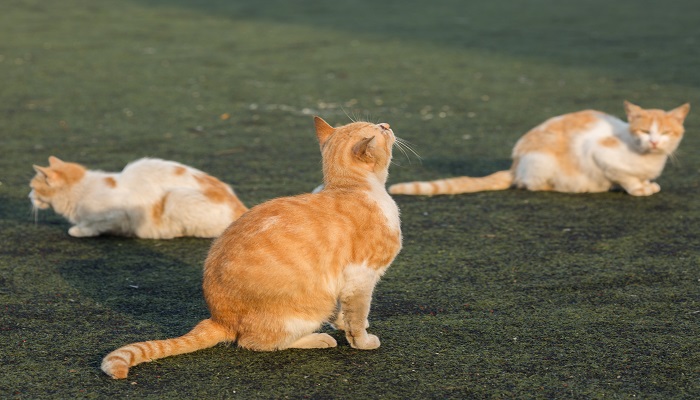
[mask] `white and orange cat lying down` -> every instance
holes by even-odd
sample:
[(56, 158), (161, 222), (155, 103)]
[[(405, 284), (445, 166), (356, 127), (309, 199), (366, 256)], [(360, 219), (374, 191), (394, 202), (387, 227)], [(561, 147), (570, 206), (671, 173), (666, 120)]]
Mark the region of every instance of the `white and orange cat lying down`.
[(107, 234), (153, 239), (167, 239), (184, 236), (215, 237), (221, 234), (228, 225), (248, 210), (229, 186), (204, 172), (176, 162), (157, 159), (142, 158), (129, 164), (119, 174), (85, 169), (82, 165), (63, 161), (51, 155), (48, 168), (34, 165), (36, 174), (30, 183), (31, 191), (29, 196), (35, 210), (51, 208), (74, 224), (67, 233), (75, 237), (89, 237)]
[(336, 340), (327, 333), (315, 333), (324, 322), (331, 322), (337, 328), (343, 330), (350, 345), (358, 349), (374, 349), (380, 346), (379, 338), (367, 332), (369, 310), (374, 286), (401, 249), (400, 212), (385, 187), (395, 137), (388, 124), (357, 122), (334, 128), (316, 116), (315, 123), (322, 154), (325, 189), (318, 193), (278, 198), (252, 208), (233, 223), (213, 244), (204, 265), (203, 290), (210, 317), (201, 321), (188, 333), (178, 338), (129, 344), (109, 353), (102, 361), (101, 369), (115, 379), (126, 378), (130, 367), (143, 362), (211, 347), (221, 342), (235, 342), (243, 348), (261, 351), (283, 350), (289, 348), (327, 348), (337, 346)]
[(633, 196), (648, 196), (660, 191), (660, 186), (652, 181), (660, 175), (668, 158), (677, 148), (684, 134), (684, 121), (690, 109), (687, 103), (668, 112), (656, 109), (644, 109), (625, 100), (625, 106), (628, 122), (598, 111), (586, 110), (551, 118), (528, 132), (516, 144), (512, 153), (513, 163), (509, 170), (497, 172), (485, 177), (459, 177), (426, 182), (413, 182), (394, 184), (388, 189), (391, 194), (416, 195), (430, 195), (455, 194), (507, 189), (513, 186), (534, 191), (553, 191), (573, 193), (594, 192), (604, 192), (618, 186)]

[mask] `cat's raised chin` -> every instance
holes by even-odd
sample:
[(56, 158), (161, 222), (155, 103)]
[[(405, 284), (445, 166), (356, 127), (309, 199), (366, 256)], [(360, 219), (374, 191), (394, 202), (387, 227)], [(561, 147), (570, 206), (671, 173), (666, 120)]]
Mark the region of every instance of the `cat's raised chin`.
[(235, 342), (241, 347), (253, 350), (268, 351), (292, 348), (328, 348), (337, 346), (336, 338), (327, 333), (317, 332), (324, 322), (345, 331), (345, 337), (352, 348), (370, 350), (380, 346), (380, 338), (367, 332), (369, 311), (374, 287), (401, 249), (401, 234), (398, 208), (385, 189), (395, 136), (389, 125), (357, 122), (334, 128), (319, 117), (315, 117), (315, 128), (323, 159), (324, 189), (317, 193), (275, 199), (254, 207), (233, 223), (213, 244), (204, 265), (203, 292), (210, 314), (188, 333), (178, 338), (129, 344), (110, 353), (103, 359), (102, 370), (115, 379), (126, 378), (130, 367), (146, 361), (207, 348), (222, 342)]

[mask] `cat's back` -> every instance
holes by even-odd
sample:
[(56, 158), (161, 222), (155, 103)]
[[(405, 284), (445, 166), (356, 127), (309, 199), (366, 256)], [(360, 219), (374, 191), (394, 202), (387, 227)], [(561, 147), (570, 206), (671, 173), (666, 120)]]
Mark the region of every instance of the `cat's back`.
[(562, 154), (569, 152), (579, 138), (592, 134), (600, 135), (611, 134), (617, 129), (617, 125), (621, 122), (616, 118), (602, 112), (593, 110), (584, 110), (551, 118), (527, 132), (516, 144), (513, 153), (514, 158), (532, 152), (542, 152)]
[(193, 168), (177, 162), (154, 158), (142, 158), (131, 162), (125, 166), (121, 174), (122, 179), (135, 179), (139, 178), (167, 180), (176, 177), (186, 177), (192, 174), (193, 171), (198, 171)]
[[(273, 199), (252, 208), (237, 220), (214, 242), (207, 265), (230, 263), (235, 268), (240, 258), (250, 259), (251, 254), (257, 254), (261, 257), (295, 262), (271, 263), (292, 265), (329, 264), (340, 266), (353, 260), (360, 262), (367, 260), (374, 264), (382, 264), (372, 258), (392, 259), (400, 248), (400, 229), (391, 225), (381, 206), (366, 192), (324, 190), (319, 193)], [(370, 247), (374, 245), (385, 247), (384, 254), (379, 254)]]

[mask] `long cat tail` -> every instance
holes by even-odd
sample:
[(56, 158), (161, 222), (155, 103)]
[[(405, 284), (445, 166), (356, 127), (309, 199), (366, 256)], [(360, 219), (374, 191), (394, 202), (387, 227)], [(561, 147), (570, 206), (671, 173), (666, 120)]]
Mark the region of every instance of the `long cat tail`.
[(127, 345), (111, 352), (102, 360), (101, 369), (115, 379), (123, 379), (127, 377), (129, 368), (138, 364), (169, 356), (187, 353), (211, 347), (221, 342), (236, 340), (225, 328), (210, 319), (205, 319), (200, 322), (188, 333), (180, 337), (171, 339), (140, 342)]
[(426, 182), (411, 182), (395, 184), (390, 186), (388, 191), (392, 194), (413, 195), (429, 195), (427, 196), (437, 195), (469, 193), (484, 191), (504, 190), (510, 188), (513, 183), (513, 173), (509, 170), (500, 171), (484, 177), (460, 177), (444, 179)]

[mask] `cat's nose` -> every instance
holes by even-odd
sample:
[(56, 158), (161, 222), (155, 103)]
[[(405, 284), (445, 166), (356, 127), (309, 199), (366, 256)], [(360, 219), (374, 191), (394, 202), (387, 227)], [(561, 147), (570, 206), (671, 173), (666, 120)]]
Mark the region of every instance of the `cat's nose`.
[(384, 130), (390, 130), (390, 125), (387, 123), (379, 123), (378, 126)]

